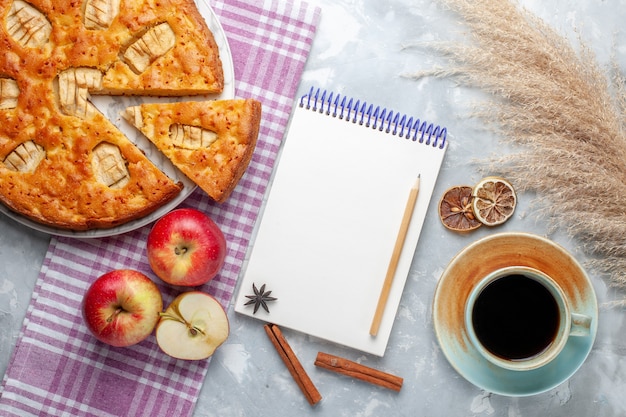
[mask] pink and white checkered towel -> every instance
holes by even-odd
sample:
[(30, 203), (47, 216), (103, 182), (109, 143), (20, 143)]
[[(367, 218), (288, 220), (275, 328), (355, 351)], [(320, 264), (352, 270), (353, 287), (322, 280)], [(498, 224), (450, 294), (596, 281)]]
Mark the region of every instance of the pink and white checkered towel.
[[(150, 225), (132, 232), (111, 238), (87, 240), (52, 238), (16, 348), (0, 388), (0, 416), (32, 416), (191, 416), (210, 361), (183, 361), (172, 359), (160, 351), (153, 336), (130, 348), (112, 348), (99, 342), (89, 334), (80, 314), (80, 305), (84, 292), (94, 279), (111, 269), (130, 268), (144, 272), (159, 284), (166, 304), (181, 291), (160, 283), (151, 271), (145, 256), (145, 243)], [(263, 117), (258, 145), (253, 160), (237, 188), (226, 203), (215, 205), (200, 191), (194, 192), (182, 205), (205, 211), (220, 225), (228, 241), (229, 251), (224, 268), (219, 275), (202, 289), (215, 295), (226, 307), (230, 301), (289, 118), (297, 88), (319, 19), (320, 10), (305, 3), (277, 0), (258, 2), (231, 0), (210, 0), (211, 4), (226, 33), (234, 60), (236, 96), (256, 98), (263, 103)]]

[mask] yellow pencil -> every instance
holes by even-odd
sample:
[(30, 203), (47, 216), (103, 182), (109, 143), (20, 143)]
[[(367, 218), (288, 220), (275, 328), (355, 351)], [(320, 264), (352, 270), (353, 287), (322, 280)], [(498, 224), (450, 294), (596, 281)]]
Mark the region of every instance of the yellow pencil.
[(412, 216), (419, 192), (420, 178), (419, 174), (416, 181), (411, 189), (402, 220), (390, 262), (388, 268), (385, 280), (383, 285), (374, 317), (370, 330), (370, 335), (376, 336), (378, 332), (393, 280), (402, 250)]

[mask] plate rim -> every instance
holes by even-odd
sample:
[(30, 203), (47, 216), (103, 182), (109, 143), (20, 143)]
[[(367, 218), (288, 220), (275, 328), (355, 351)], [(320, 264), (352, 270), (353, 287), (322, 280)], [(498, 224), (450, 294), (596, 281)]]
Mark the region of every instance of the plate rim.
[[(174, 199), (150, 213), (140, 218), (132, 220), (114, 227), (102, 229), (79, 230), (63, 229), (37, 222), (10, 209), (4, 204), (0, 202), (0, 212), (9, 218), (31, 229), (54, 236), (91, 239), (116, 236), (136, 230), (158, 219), (181, 204), (196, 190), (197, 186), (176, 168), (172, 167), (177, 173), (183, 183), (183, 189)], [(224, 74), (224, 89), (220, 94), (191, 96), (191, 98), (216, 99), (230, 99), (235, 98), (235, 82), (234, 63), (227, 36), (220, 21), (207, 0), (194, 0), (199, 12), (212, 32), (218, 46)], [(115, 99), (147, 99), (156, 97), (147, 96), (141, 97), (135, 96), (115, 97)], [(181, 99), (181, 97), (170, 97), (170, 99)], [(110, 122), (116, 125), (114, 121), (108, 118)], [(129, 139), (137, 146), (136, 142), (130, 138)]]
[[(432, 307), (433, 327), (437, 341), (448, 362), (458, 374), (477, 387), (494, 394), (515, 397), (521, 397), (539, 394), (554, 388), (566, 381), (579, 370), (591, 352), (597, 335), (599, 310), (596, 293), (589, 276), (572, 254), (559, 244), (549, 239), (535, 234), (524, 232), (502, 232), (483, 237), (461, 249), (450, 261), (442, 273), (437, 283), (433, 297)], [(508, 388), (501, 386), (492, 386), (486, 383), (484, 376), (506, 375), (511, 377), (520, 372), (495, 367), (470, 346), (464, 353), (453, 344), (459, 341), (444, 337), (445, 332), (441, 325), (437, 306), (442, 302), (440, 291), (445, 281), (456, 277), (450, 275), (450, 269), (453, 264), (463, 261), (463, 257), (476, 248), (491, 241), (511, 237), (519, 237), (533, 240), (552, 247), (557, 250), (576, 266), (581, 273), (580, 277), (584, 284), (584, 289), (590, 296), (586, 307), (591, 310), (592, 320), (591, 334), (586, 338), (586, 342), (580, 346), (574, 338), (570, 339), (564, 349), (553, 363), (555, 368), (560, 365), (556, 363), (561, 356), (562, 362), (566, 356), (573, 355), (575, 360), (567, 369), (554, 377), (554, 372), (550, 373), (550, 369), (541, 369), (527, 372), (531, 372), (541, 377), (544, 372), (548, 378), (552, 375), (552, 380), (537, 383), (534, 389), (516, 390), (514, 386)], [(471, 373), (467, 365), (464, 366), (463, 360), (474, 360), (481, 369), (482, 378)], [(461, 330), (456, 336), (459, 340), (463, 334)]]

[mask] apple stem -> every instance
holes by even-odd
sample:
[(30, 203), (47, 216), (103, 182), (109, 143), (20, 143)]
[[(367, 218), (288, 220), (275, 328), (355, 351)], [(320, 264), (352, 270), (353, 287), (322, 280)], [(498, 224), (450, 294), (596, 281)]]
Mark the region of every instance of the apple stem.
[(177, 321), (184, 324), (188, 324), (185, 320), (177, 316), (176, 316), (162, 312), (160, 312), (159, 315), (162, 318), (168, 320), (172, 320)]
[(180, 247), (178, 245), (175, 249), (175, 254), (179, 256), (179, 255), (184, 254), (188, 251), (188, 248), (183, 246), (184, 247)]
[(124, 311), (123, 308), (119, 307), (118, 307), (111, 316), (110, 316), (105, 320), (109, 323), (111, 323), (115, 318), (118, 315)]

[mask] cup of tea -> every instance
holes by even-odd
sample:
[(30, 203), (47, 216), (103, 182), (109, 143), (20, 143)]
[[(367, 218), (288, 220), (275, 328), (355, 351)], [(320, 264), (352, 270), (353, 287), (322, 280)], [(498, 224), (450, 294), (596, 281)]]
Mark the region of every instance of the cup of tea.
[(477, 282), (467, 298), (465, 309), (465, 320), (468, 336), (477, 351), (490, 362), (502, 368), (519, 371), (536, 369), (546, 365), (556, 358), (567, 343), (569, 337), (583, 337), (590, 334), (592, 318), (571, 310), (570, 304), (559, 284), (552, 278), (539, 270), (525, 266), (510, 266), (495, 270)]

